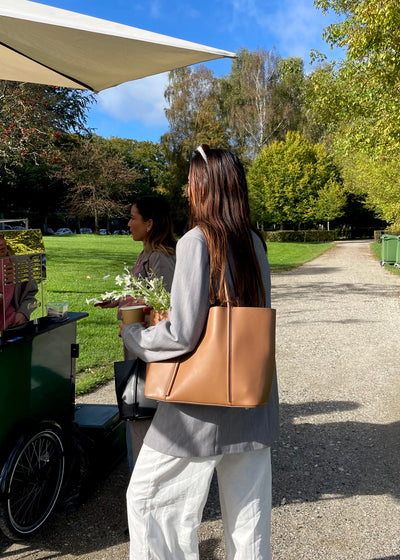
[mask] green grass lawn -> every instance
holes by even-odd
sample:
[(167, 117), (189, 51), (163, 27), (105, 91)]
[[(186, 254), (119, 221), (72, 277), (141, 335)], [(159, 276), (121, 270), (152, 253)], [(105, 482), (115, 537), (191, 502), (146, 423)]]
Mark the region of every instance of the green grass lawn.
[(87, 298), (99, 297), (104, 291), (112, 291), (115, 286), (114, 277), (123, 271), (124, 266), (131, 268), (142, 248), (142, 243), (134, 242), (130, 236), (77, 235), (73, 236), (44, 237), (47, 265), (47, 300), (52, 301), (69, 301), (69, 311), (89, 312), (89, 316), (79, 321), (77, 340), (80, 346), (80, 355), (76, 363), (77, 372), (76, 393), (84, 393), (113, 377), (113, 362), (123, 359), (122, 341), (118, 336), (117, 309), (102, 309), (86, 303)]
[(298, 243), (294, 242), (290, 243), (285, 243), (275, 242), (267, 244), (268, 256), (272, 273), (277, 272), (286, 271), (301, 265), (317, 257), (334, 246), (334, 243)]
[[(47, 265), (47, 300), (52, 301), (69, 301), (69, 311), (89, 312), (89, 316), (79, 321), (77, 341), (80, 346), (80, 356), (76, 363), (77, 372), (76, 389), (77, 394), (88, 392), (113, 377), (113, 362), (123, 359), (123, 346), (118, 334), (119, 330), (116, 309), (105, 310), (86, 303), (87, 298), (99, 297), (104, 291), (113, 291), (115, 276), (123, 271), (124, 266), (132, 267), (142, 248), (142, 243), (134, 242), (130, 236), (74, 235), (76, 236), (44, 237)], [(268, 243), (268, 254), (272, 272), (284, 271), (308, 262), (330, 248), (335, 244), (275, 243)]]

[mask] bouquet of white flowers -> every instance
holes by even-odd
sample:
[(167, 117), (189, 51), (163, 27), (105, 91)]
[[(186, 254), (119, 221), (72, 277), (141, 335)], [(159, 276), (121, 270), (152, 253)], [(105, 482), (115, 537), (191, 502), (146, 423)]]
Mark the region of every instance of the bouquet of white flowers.
[(115, 277), (115, 283), (121, 289), (110, 292), (106, 292), (101, 295), (101, 299), (87, 299), (86, 303), (101, 303), (105, 301), (116, 301), (130, 297), (140, 300), (146, 305), (157, 311), (168, 310), (170, 305), (170, 294), (165, 288), (163, 281), (163, 277), (158, 277), (152, 270), (147, 278), (140, 277), (133, 277), (128, 268), (125, 266), (125, 272)]

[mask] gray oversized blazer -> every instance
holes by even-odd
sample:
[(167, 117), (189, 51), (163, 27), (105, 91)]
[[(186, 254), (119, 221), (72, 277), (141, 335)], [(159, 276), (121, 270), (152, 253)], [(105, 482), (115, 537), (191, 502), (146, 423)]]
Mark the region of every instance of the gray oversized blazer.
[[(272, 445), (278, 435), (278, 395), (276, 375), (269, 404), (255, 409), (248, 409), (177, 404), (160, 402), (155, 416), (144, 440), (145, 444), (163, 453), (178, 457), (191, 456), (208, 456), (254, 450)], [(124, 328), (122, 336), (125, 344), (131, 353), (148, 362), (172, 358), (191, 351), (199, 340), (206, 320), (209, 308), (209, 254), (204, 236), (198, 228), (193, 228), (178, 241), (176, 265), (171, 294), (170, 320), (161, 322), (155, 326), (145, 329), (139, 324), (128, 325)], [(270, 273), (268, 261), (261, 240), (254, 234), (255, 249), (259, 260), (267, 299), (267, 306), (270, 307)], [(249, 356), (249, 367), (251, 367), (251, 356)]]
[[(171, 291), (173, 277), (174, 273), (176, 258), (175, 254), (169, 255), (159, 251), (152, 251), (148, 252), (142, 251), (139, 255), (136, 262), (141, 261), (139, 269), (135, 275), (136, 277), (140, 276), (143, 278), (147, 278), (152, 271), (159, 277), (163, 276), (163, 284), (168, 291)], [(137, 356), (124, 343), (124, 356), (125, 360), (133, 359)], [(130, 272), (133, 274), (136, 264)]]

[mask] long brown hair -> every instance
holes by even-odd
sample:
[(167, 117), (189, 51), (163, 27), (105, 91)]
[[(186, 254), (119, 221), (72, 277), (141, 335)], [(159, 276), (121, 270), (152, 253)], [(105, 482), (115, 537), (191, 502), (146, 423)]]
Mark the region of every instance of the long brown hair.
[(173, 230), (173, 225), (171, 216), (169, 206), (166, 200), (159, 196), (143, 196), (132, 203), (137, 206), (137, 208), (144, 221), (152, 220), (153, 224), (148, 237), (146, 244), (151, 251), (157, 251), (162, 252), (168, 255), (175, 254), (176, 244), (176, 239)]
[(210, 256), (210, 284), (209, 295), (211, 303), (222, 303), (226, 301), (224, 282), (229, 263), (236, 297), (240, 305), (249, 306), (265, 306), (265, 295), (260, 268), (253, 244), (252, 231), (256, 230), (251, 226), (247, 183), (243, 166), (237, 157), (229, 151), (221, 149), (210, 149), (206, 144), (196, 150), (192, 159), (189, 172), (189, 195), (190, 225), (200, 227), (206, 239)]

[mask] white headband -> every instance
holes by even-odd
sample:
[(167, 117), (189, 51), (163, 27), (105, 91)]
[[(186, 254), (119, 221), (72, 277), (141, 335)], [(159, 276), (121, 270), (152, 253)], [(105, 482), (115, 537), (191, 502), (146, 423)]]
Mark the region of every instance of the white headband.
[(204, 150), (202, 146), (200, 145), (195, 151), (199, 153), (202, 157), (207, 164), (207, 158)]

